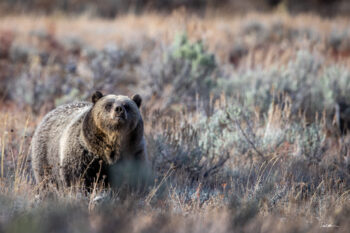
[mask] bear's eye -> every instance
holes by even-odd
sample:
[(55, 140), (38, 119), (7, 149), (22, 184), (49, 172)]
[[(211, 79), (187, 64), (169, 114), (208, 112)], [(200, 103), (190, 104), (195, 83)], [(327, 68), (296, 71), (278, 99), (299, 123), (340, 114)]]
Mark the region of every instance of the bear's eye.
[(105, 106), (105, 110), (107, 111), (111, 111), (110, 110), (112, 106), (112, 104), (111, 103), (107, 103)]
[(130, 110), (130, 106), (128, 104), (124, 104), (123, 106), (127, 112), (128, 111)]

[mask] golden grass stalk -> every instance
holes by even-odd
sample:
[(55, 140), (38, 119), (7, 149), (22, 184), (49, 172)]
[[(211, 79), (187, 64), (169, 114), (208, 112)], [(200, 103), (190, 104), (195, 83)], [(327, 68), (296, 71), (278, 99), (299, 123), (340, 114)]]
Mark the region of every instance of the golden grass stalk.
[(151, 201), (159, 189), (165, 182), (170, 176), (173, 173), (174, 169), (173, 165), (172, 165), (164, 176), (160, 183), (150, 191), (149, 195), (146, 197), (145, 202), (146, 205), (149, 205)]
[(95, 206), (94, 199), (96, 197), (97, 193), (97, 187), (99, 180), (101, 172), (102, 166), (102, 160), (100, 160), (99, 163), (100, 165), (99, 170), (97, 174), (96, 181), (95, 180), (94, 185), (91, 196), (90, 195), (90, 199), (88, 207), (89, 211), (93, 210), (94, 206)]
[(4, 165), (5, 149), (5, 142), (6, 132), (7, 116), (8, 116), (6, 113), (4, 124), (4, 129), (2, 137), (1, 155), (1, 178), (4, 178)]
[(24, 174), (23, 170), (25, 170), (25, 164), (27, 160), (27, 153), (23, 153), (23, 148), (25, 141), (25, 137), (29, 122), (29, 116), (26, 121), (24, 129), (22, 138), (20, 144), (19, 150), (17, 164), (16, 162), (15, 177), (14, 186), (14, 190), (16, 193), (19, 189), (20, 188), (19, 185), (22, 179), (21, 179), (23, 174)]

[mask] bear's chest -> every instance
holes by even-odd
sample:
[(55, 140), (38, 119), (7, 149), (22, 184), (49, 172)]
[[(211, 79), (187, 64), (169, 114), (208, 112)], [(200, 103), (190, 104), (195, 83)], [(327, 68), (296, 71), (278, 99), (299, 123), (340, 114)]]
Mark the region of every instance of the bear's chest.
[(103, 181), (103, 183), (108, 184), (108, 179), (109, 165), (102, 159), (97, 156), (92, 155), (91, 153), (86, 150), (83, 151), (84, 155), (82, 155), (86, 158), (90, 158), (84, 162), (83, 171), (82, 177), (83, 177), (86, 187), (92, 187), (92, 185), (95, 181), (99, 182)]

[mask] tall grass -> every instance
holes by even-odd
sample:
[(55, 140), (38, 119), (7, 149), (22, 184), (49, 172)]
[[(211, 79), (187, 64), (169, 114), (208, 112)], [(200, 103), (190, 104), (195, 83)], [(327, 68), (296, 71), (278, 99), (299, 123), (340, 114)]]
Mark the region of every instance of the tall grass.
[[(5, 139), (6, 135), (4, 130), (2, 137), (1, 146), (1, 177), (3, 180), (4, 176), (4, 160), (5, 152), (4, 154), (5, 150), (5, 143), (6, 145)], [(7, 114), (5, 117), (4, 124), (4, 128), (6, 128), (7, 118)]]
[[(108, 21), (99, 19), (54, 17), (13, 16), (0, 18), (1, 90), (0, 121), (1, 151), (0, 213), (0, 232), (71, 232), (210, 232), (345, 232), (349, 229), (350, 205), (350, 174), (349, 137), (344, 126), (349, 118), (349, 57), (347, 51), (348, 34), (331, 34), (349, 26), (346, 18), (327, 20), (310, 15), (291, 16), (283, 14), (264, 15), (252, 14), (242, 17), (198, 17), (178, 11), (168, 17), (152, 14), (140, 16), (128, 15)], [(147, 173), (128, 163), (120, 167), (115, 172), (121, 178), (116, 186), (107, 188), (97, 181), (89, 193), (79, 184), (66, 189), (59, 189), (47, 182), (35, 184), (31, 170), (30, 141), (36, 127), (46, 112), (63, 103), (89, 99), (93, 89), (101, 89), (104, 93), (127, 94), (141, 93), (143, 98), (142, 110), (151, 172)], [(17, 33), (7, 31), (12, 24), (17, 26)], [(143, 178), (135, 181), (134, 172)]]

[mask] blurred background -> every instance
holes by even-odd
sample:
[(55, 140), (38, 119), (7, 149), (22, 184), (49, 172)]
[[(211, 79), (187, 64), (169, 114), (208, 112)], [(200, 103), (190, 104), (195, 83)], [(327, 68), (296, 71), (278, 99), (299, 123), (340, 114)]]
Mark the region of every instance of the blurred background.
[(88, 12), (97, 16), (109, 18), (122, 14), (129, 13), (142, 13), (152, 11), (160, 11), (164, 13), (171, 11), (180, 7), (184, 7), (188, 10), (201, 14), (208, 11), (213, 12), (218, 12), (228, 14), (241, 14), (250, 11), (255, 11), (268, 12), (279, 7), (284, 9), (291, 13), (316, 13), (325, 16), (335, 16), (350, 14), (350, 2), (346, 0), (247, 0), (243, 1), (239, 0), (222, 0), (218, 1), (212, 0), (132, 0), (128, 1), (118, 0), (105, 0), (101, 1), (85, 0), (1, 0), (1, 4), (2, 14), (7, 13), (26, 13), (30, 12), (34, 13), (45, 14), (56, 12), (75, 13), (73, 14)]
[[(350, 224), (350, 61), (350, 0), (143, 0), (84, 0), (0, 0), (0, 232), (61, 232), (114, 232), (116, 228), (123, 232), (317, 232), (349, 232)], [(30, 141), (36, 127), (47, 112), (62, 104), (91, 99), (91, 94), (96, 90), (108, 93), (128, 95), (139, 93), (143, 99), (141, 110), (143, 115), (148, 154), (154, 175), (154, 185), (145, 193), (100, 188), (83, 196), (81, 190), (40, 191), (40, 184), (34, 184), (29, 155)], [(94, 201), (96, 197), (108, 196), (101, 204)]]

